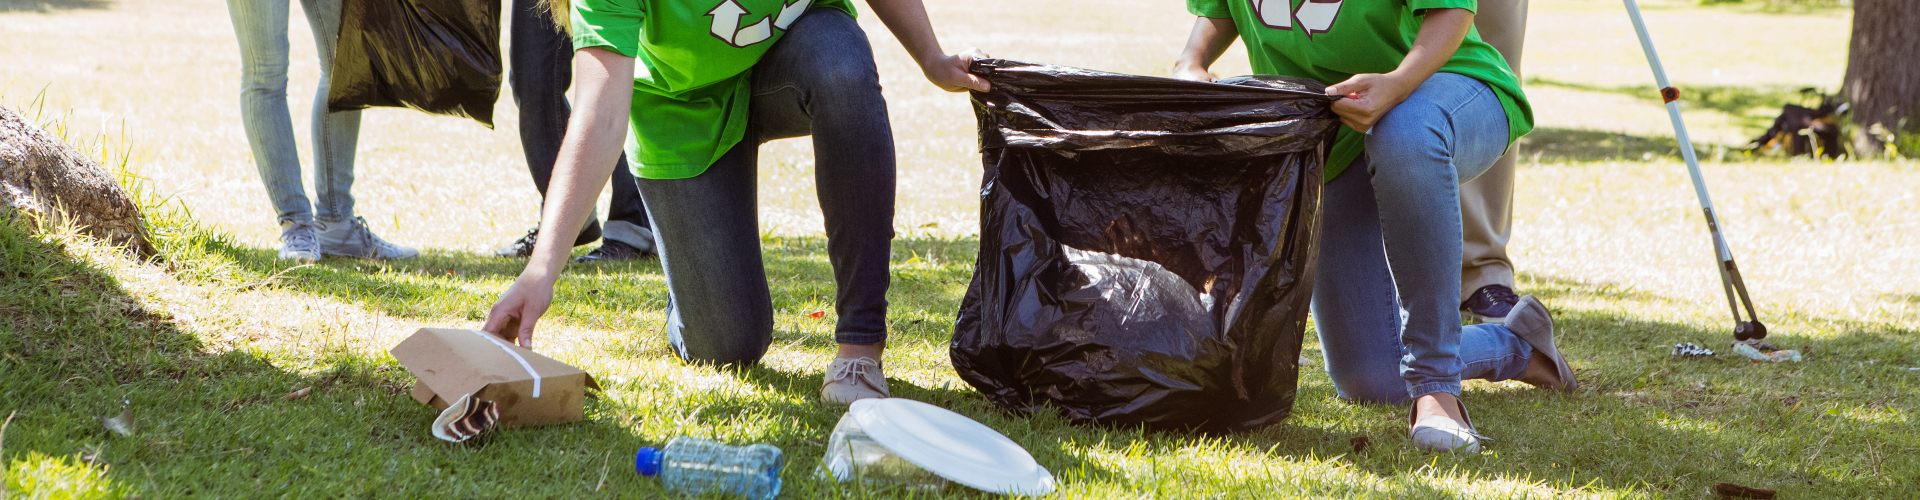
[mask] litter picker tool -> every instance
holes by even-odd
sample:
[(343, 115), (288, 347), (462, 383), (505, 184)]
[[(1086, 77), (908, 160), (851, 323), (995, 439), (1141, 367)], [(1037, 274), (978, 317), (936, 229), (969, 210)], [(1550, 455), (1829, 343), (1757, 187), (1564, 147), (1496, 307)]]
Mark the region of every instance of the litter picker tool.
[[(1721, 280), (1736, 324), (1734, 336), (1737, 340), (1765, 338), (1767, 330), (1757, 317), (1733, 255), (1723, 236), (1694, 151), (1678, 107), (1679, 90), (1669, 84), (1635, 0), (1623, 0), (1660, 90), (1661, 95), (1675, 130), (1678, 143), (1691, 177), (1692, 185), (1700, 203), (1714, 244)], [(1744, 305), (1744, 320), (1741, 312)]]

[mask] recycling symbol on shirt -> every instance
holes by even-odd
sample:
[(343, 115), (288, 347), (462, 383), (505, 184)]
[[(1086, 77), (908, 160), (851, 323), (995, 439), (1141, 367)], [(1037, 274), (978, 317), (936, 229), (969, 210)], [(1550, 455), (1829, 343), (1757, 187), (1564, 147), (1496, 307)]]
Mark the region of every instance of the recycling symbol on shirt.
[(778, 15), (774, 17), (763, 17), (758, 21), (744, 27), (740, 26), (740, 19), (746, 16), (747, 10), (734, 0), (724, 0), (706, 15), (712, 17), (711, 34), (733, 46), (742, 48), (769, 40), (772, 36), (775, 29), (784, 31), (806, 11), (813, 0), (797, 0), (783, 5)]
[(1292, 30), (1296, 24), (1304, 30), (1309, 38), (1316, 34), (1328, 32), (1336, 18), (1345, 0), (1304, 0), (1297, 6), (1290, 9), (1292, 0), (1247, 0), (1263, 24), (1270, 28), (1282, 30)]

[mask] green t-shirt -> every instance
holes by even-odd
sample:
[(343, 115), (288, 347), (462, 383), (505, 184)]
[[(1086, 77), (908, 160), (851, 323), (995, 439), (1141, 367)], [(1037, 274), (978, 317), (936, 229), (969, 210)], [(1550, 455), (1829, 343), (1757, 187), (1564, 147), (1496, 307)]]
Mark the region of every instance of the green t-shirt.
[(675, 179), (695, 177), (745, 137), (751, 91), (751, 69), (807, 8), (829, 7), (856, 14), (847, 0), (756, 0), (573, 0), (572, 23), (574, 48), (602, 47), (637, 59), (626, 152), (635, 174), (647, 179)]
[[(1423, 20), (1416, 13), (1424, 9), (1455, 8), (1478, 10), (1476, 0), (1188, 0), (1189, 12), (1202, 17), (1232, 19), (1249, 51), (1253, 69), (1258, 73), (1306, 77), (1331, 85), (1362, 73), (1387, 73), (1397, 68), (1410, 50)], [(1476, 28), (1470, 30), (1463, 44), (1439, 71), (1460, 74), (1486, 83), (1498, 97), (1509, 119), (1510, 142), (1533, 130), (1533, 114), (1515, 76), (1500, 54), (1481, 39)], [(1325, 179), (1332, 180), (1364, 151), (1364, 134), (1342, 125), (1328, 158)]]

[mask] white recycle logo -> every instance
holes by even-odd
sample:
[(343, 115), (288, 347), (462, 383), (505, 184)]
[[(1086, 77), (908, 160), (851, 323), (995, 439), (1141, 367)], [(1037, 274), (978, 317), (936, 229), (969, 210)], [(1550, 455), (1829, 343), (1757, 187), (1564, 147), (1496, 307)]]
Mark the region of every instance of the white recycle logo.
[(1329, 32), (1345, 0), (1303, 0), (1298, 6), (1290, 10), (1291, 0), (1249, 0), (1250, 4), (1261, 20), (1268, 27), (1283, 30), (1291, 30), (1296, 24), (1304, 29), (1310, 38), (1314, 34)]
[(776, 29), (784, 31), (806, 11), (813, 0), (796, 0), (792, 3), (784, 4), (777, 17), (763, 17), (759, 21), (744, 27), (740, 27), (740, 21), (748, 12), (734, 0), (725, 0), (706, 15), (712, 17), (711, 34), (735, 47), (745, 47), (766, 41), (772, 37), (772, 31)]

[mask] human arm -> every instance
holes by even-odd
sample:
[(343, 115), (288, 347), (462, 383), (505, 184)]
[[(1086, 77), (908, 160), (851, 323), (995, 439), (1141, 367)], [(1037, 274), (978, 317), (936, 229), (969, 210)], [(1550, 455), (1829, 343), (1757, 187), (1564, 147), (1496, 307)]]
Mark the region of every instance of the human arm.
[(983, 59), (989, 57), (977, 48), (957, 54), (947, 55), (941, 47), (928, 19), (922, 0), (868, 0), (869, 6), (920, 66), (929, 81), (949, 92), (958, 92), (969, 89), (983, 92), (990, 90), (990, 84), (984, 79), (967, 72), (974, 59)]
[(1181, 53), (1174, 63), (1173, 76), (1180, 79), (1207, 82), (1214, 82), (1217, 78), (1208, 71), (1209, 66), (1220, 57), (1238, 36), (1237, 28), (1231, 19), (1219, 18), (1197, 17), (1188, 41)]
[(1326, 88), (1326, 94), (1348, 97), (1334, 102), (1331, 108), (1346, 126), (1365, 133), (1386, 113), (1405, 100), (1416, 89), (1450, 60), (1462, 43), (1473, 24), (1474, 12), (1464, 9), (1426, 9), (1424, 13), (1421, 27), (1412, 47), (1395, 70), (1384, 74), (1357, 74), (1344, 81)]
[(531, 349), (534, 326), (551, 304), (554, 286), (568, 257), (575, 234), (562, 228), (582, 227), (600, 191), (607, 183), (617, 163), (626, 134), (631, 103), (635, 59), (604, 48), (592, 47), (576, 52), (574, 58), (575, 105), (557, 158), (542, 213), (541, 231), (526, 266), (514, 283), (492, 308), (482, 329)]

